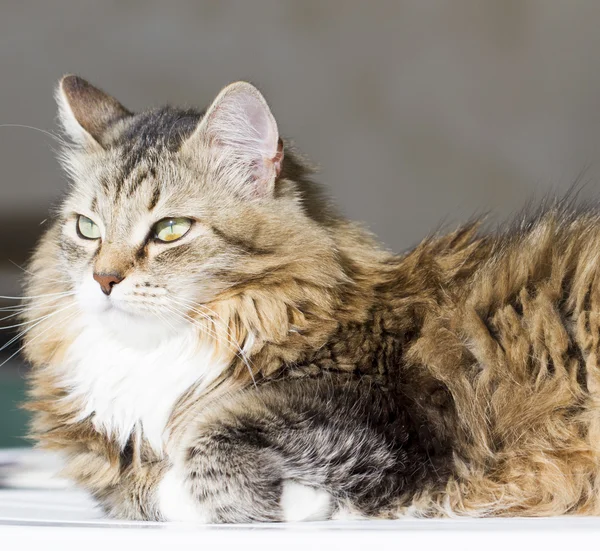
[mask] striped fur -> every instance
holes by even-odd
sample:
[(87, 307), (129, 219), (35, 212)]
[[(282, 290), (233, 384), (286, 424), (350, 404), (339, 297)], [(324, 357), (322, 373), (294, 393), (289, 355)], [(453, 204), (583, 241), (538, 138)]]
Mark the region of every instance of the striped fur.
[[(337, 216), (323, 200), (296, 157), (286, 150), (282, 165), (274, 121), (257, 90), (241, 83), (225, 90), (205, 115), (166, 107), (134, 115), (96, 89), (87, 98), (87, 86), (62, 83), (62, 100), (66, 131), (76, 143), (62, 158), (75, 184), (32, 258), (27, 286), (29, 322), (48, 314), (25, 335), (26, 355), (32, 365), (30, 409), (35, 412), (33, 435), (45, 446), (67, 452), (67, 474), (95, 495), (109, 514), (123, 518), (215, 522), (268, 521), (356, 516), (363, 517), (600, 514), (600, 372), (598, 362), (600, 335), (600, 217), (597, 208), (578, 209), (563, 200), (510, 228), (486, 234), (474, 223), (449, 234), (432, 236), (404, 255), (396, 256), (381, 249), (363, 229)], [(103, 378), (104, 349), (139, 350), (140, 365), (122, 365), (123, 381), (145, 365), (149, 366), (131, 392), (132, 407), (159, 384), (170, 413), (158, 438), (145, 435), (144, 415), (115, 434), (101, 424), (90, 393), (72, 381), (91, 376), (85, 358), (74, 361), (74, 346), (96, 323), (100, 346), (93, 348), (94, 380)], [(82, 282), (89, 282), (93, 265), (126, 273), (120, 307), (81, 302)], [(176, 350), (162, 372), (155, 352), (187, 331), (207, 362), (189, 352), (189, 385), (167, 400), (179, 366), (188, 366)], [(194, 218), (193, 231), (180, 242), (161, 246), (148, 238), (151, 224), (166, 215)], [(84, 243), (73, 231), (77, 213), (101, 223), (101, 241)], [(96, 108), (99, 101), (108, 112), (90, 122), (81, 110)], [(236, 154), (235, 145), (248, 132), (254, 133), (243, 154)], [(252, 114), (230, 133), (221, 124), (238, 124), (247, 104)], [(210, 124), (214, 117), (222, 117), (215, 134)], [(117, 354), (110, 367), (120, 376)], [(222, 115), (226, 109), (237, 109), (233, 118)]]

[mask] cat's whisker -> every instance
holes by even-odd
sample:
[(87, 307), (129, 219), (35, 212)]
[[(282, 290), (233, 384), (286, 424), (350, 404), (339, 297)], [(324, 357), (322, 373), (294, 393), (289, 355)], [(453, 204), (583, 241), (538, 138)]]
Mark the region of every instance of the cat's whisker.
[(26, 129), (35, 130), (49, 136), (60, 144), (61, 146), (68, 147), (68, 143), (59, 135), (53, 133), (53, 132), (49, 131), (36, 127), (22, 124), (10, 123), (3, 123), (5, 124), (0, 124), (0, 128), (21, 128)]
[[(54, 315), (54, 312), (50, 312), (52, 313), (46, 314), (37, 318), (16, 324), (15, 324), (8, 326), (0, 326), (0, 331), (3, 330), (7, 330), (25, 326), (29, 325), (32, 323), (45, 319)], [(13, 316), (15, 315), (17, 314), (13, 314)], [(4, 319), (6, 318), (1, 318)]]
[[(218, 340), (220, 335), (213, 329), (200, 323), (200, 322), (192, 317), (188, 314), (180, 310), (175, 309), (170, 306), (169, 311), (172, 313), (178, 315), (182, 319), (193, 324), (214, 339)], [(226, 336), (228, 337), (228, 344), (232, 345), (235, 348), (239, 349), (239, 344), (235, 342), (235, 341), (230, 334)], [(204, 319), (212, 323), (216, 321), (205, 314), (200, 312), (197, 313)]]
[(8, 341), (0, 348), (0, 352), (1, 352), (18, 340), (34, 328), (48, 319), (70, 308), (74, 307), (77, 303), (72, 303), (68, 305), (45, 316), (41, 320), (37, 321), (32, 325), (21, 331), (16, 335)]
[(64, 296), (59, 296), (57, 297), (52, 297), (48, 299), (43, 301), (37, 302), (35, 306), (29, 303), (24, 302), (23, 300), (21, 304), (15, 304), (3, 307), (0, 307), (0, 311), (14, 311), (24, 309), (31, 309), (43, 307), (42, 305), (46, 305), (58, 300), (64, 298)]
[[(167, 307), (167, 310), (171, 313), (179, 317), (185, 321), (191, 323), (202, 332), (207, 334), (214, 339), (218, 340), (219, 335), (214, 331), (207, 327), (199, 323), (199, 321), (180, 311)], [(232, 339), (230, 335), (226, 343), (233, 347), (234, 355), (244, 362), (248, 370), (253, 383), (256, 387), (256, 381), (247, 357), (246, 357), (244, 352), (236, 341)], [(212, 322), (216, 321), (205, 315), (205, 319), (206, 319)], [(204, 315), (201, 312), (200, 315)]]
[[(28, 274), (35, 277), (36, 275), (31, 271), (17, 263), (9, 258), (8, 261), (16, 268), (18, 268), (27, 274)], [(47, 281), (56, 281), (62, 283), (69, 283), (70, 281), (67, 277), (63, 278), (50, 278), (46, 276), (43, 278)]]
[(1, 347), (0, 348), (0, 352), (1, 352), (12, 345), (13, 343), (17, 341), (24, 336), (27, 332), (26, 330), (20, 332), (8, 341)]
[(196, 320), (187, 314), (172, 307), (166, 307), (167, 311), (177, 316), (181, 319), (187, 322), (191, 322), (198, 328), (212, 338), (216, 340), (218, 339), (218, 334), (213, 330), (206, 326), (200, 324), (199, 320)]
[[(214, 311), (214, 317), (208, 314), (197, 309), (183, 301), (178, 301), (175, 299), (171, 299), (173, 303), (178, 304), (201, 316), (212, 323), (217, 324), (225, 330), (227, 336), (230, 341), (236, 343), (239, 349), (239, 345), (230, 330)], [(218, 336), (218, 332), (217, 334), (215, 330), (215, 336)]]
[(166, 315), (163, 315), (163, 312), (158, 308), (156, 308), (151, 310), (152, 314), (156, 316), (159, 320), (169, 326), (173, 331), (175, 333), (177, 332), (177, 328), (171, 324), (171, 323)]
[(52, 297), (58, 297), (74, 295), (76, 291), (62, 291), (64, 292), (50, 293), (40, 295), (22, 296), (8, 296), (0, 295), (0, 299), (9, 300), (20, 300), (24, 301), (29, 300), (41, 298)]
[[(226, 333), (228, 338), (233, 342), (246, 361), (250, 361), (249, 358), (246, 360), (245, 351), (241, 347), (234, 335), (232, 333), (230, 329), (221, 318), (217, 312), (199, 303), (193, 303), (190, 301), (183, 301), (179, 303), (185, 307), (209, 320), (214, 324), (218, 324)], [(209, 313), (203, 312), (194, 307), (197, 306), (203, 307), (210, 312)], [(249, 370), (250, 366), (248, 366)]]
[[(23, 314), (23, 311), (19, 309), (20, 310), (15, 311), (15, 313), (0, 318), (0, 321), (5, 321), (5, 320), (13, 318), (19, 316)], [(1, 326), (0, 328), (1, 330)]]
[[(214, 322), (219, 323), (222, 328), (227, 332), (228, 337), (235, 341), (235, 339), (231, 332), (230, 328), (228, 327), (217, 312), (201, 303), (183, 299), (179, 299), (180, 304), (199, 314), (206, 316)], [(199, 311), (196, 307), (200, 307), (208, 312), (203, 312)], [(239, 342), (238, 345), (239, 348)]]
[(30, 306), (26, 307), (22, 306), (16, 306), (10, 307), (0, 308), (0, 312), (7, 312), (14, 313), (10, 316), (21, 314), (32, 311), (37, 310), (46, 310), (51, 307), (51, 303), (47, 303), (47, 304), (35, 306)]
[[(217, 312), (214, 311), (200, 303), (193, 301), (185, 299), (175, 299), (171, 298), (172, 302), (176, 303), (189, 309), (189, 310), (204, 316), (214, 322), (220, 323), (223, 328), (227, 331), (229, 337), (233, 338), (233, 337), (229, 329), (221, 319)], [(197, 307), (201, 307), (208, 311), (208, 313), (203, 311), (198, 310)]]
[[(7, 363), (21, 352), (23, 351), (26, 345), (24, 345), (23, 345), (0, 364), (0, 369)], [(30, 345), (54, 327), (50, 326), (45, 329), (40, 333), (31, 339), (27, 344)], [(73, 312), (68, 314), (65, 318), (61, 320), (63, 324), (67, 321), (71, 319), (76, 316), (77, 312)], [(4, 349), (6, 345), (0, 349), (0, 351)], [(62, 311), (62, 310), (55, 312), (58, 313)]]
[[(234, 337), (229, 329), (217, 313), (211, 310), (211, 311), (215, 317), (210, 316), (204, 312), (200, 311), (186, 303), (171, 299), (176, 304), (179, 302), (180, 305), (185, 307), (204, 317), (204, 318), (212, 323), (219, 323), (222, 328), (226, 331), (228, 339), (228, 343), (232, 345), (237, 351), (235, 355), (244, 362), (248, 370), (254, 384), (256, 385), (256, 383), (251, 365), (251, 361), (247, 356), (243, 349)], [(183, 314), (191, 321), (196, 322), (193, 318), (186, 314)]]
[[(236, 341), (232, 341), (230, 337), (227, 341), (228, 345), (232, 346), (235, 356), (243, 361), (248, 370), (253, 383), (256, 387), (256, 382), (251, 367), (245, 354)], [(172, 313), (181, 315), (179, 316), (186, 321), (190, 322), (197, 328), (213, 337), (216, 341), (218, 335), (201, 324), (196, 320), (188, 315), (177, 311), (171, 310)], [(211, 319), (210, 321), (215, 321)]]
[(23, 305), (16, 306), (4, 307), (0, 308), (0, 312), (4, 312), (15, 313), (11, 315), (22, 314), (26, 312), (37, 310), (42, 310), (47, 309), (51, 307), (51, 303), (47, 303), (47, 304), (35, 306), (21, 306)]
[(19, 305), (12, 305), (14, 306), (0, 307), (0, 312), (10, 312), (21, 311), (23, 310), (23, 306)]
[[(256, 386), (256, 383), (252, 367), (252, 363), (251, 359), (247, 356), (245, 351), (240, 345), (232, 334), (229, 328), (221, 318), (219, 314), (212, 309), (200, 303), (195, 303), (200, 307), (204, 308), (210, 312), (214, 318), (210, 316), (208, 317), (214, 322), (219, 322), (220, 326), (224, 328), (228, 335), (229, 339), (231, 339), (237, 348), (239, 352), (238, 356), (245, 364), (252, 379), (254, 386)], [(194, 312), (200, 313), (196, 308), (192, 308)]]
[(45, 310), (49, 308), (52, 303), (63, 298), (64, 297), (55, 297), (45, 300), (41, 301), (34, 306), (29, 306), (19, 305), (9, 306), (0, 308), (0, 312), (14, 312), (14, 313), (3, 318), (0, 318), (0, 320), (4, 320), (28, 312), (36, 310)]
[[(67, 277), (63, 278), (50, 278), (45, 275), (45, 281), (63, 284), (71, 284), (72, 282)], [(15, 262), (10, 259), (8, 259), (9, 262), (27, 274), (35, 277), (37, 275)]]

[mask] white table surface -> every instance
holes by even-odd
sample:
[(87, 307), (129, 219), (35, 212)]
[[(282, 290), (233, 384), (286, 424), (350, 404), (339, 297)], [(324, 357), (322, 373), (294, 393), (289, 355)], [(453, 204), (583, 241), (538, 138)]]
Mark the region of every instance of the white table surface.
[(579, 551), (583, 545), (600, 548), (600, 518), (436, 520), (363, 521), (349, 522), (313, 522), (293, 524), (268, 524), (207, 526), (190, 524), (119, 521), (105, 519), (88, 496), (53, 476), (60, 464), (56, 457), (42, 452), (27, 450), (0, 450), (0, 550), (20, 550), (43, 546), (44, 551), (53, 549), (86, 551), (100, 549), (107, 551), (124, 548), (137, 551), (132, 545), (143, 545), (143, 550), (188, 548), (244, 551), (276, 549), (280, 551), (354, 550), (363, 549), (378, 551), (385, 549), (445, 550), (512, 551), (516, 549)]

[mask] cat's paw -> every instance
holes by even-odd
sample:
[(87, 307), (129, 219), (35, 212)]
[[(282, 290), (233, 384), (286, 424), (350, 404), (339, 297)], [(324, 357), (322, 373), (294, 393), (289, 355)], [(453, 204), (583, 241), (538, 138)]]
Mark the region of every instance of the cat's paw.
[(360, 520), (365, 520), (368, 518), (363, 514), (352, 509), (348, 507), (339, 507), (338, 510), (333, 513), (331, 517), (331, 520), (348, 522)]
[(183, 479), (176, 470), (172, 468), (165, 475), (159, 484), (157, 493), (158, 507), (163, 518), (168, 521), (181, 522), (190, 522), (205, 523), (209, 522), (208, 515), (202, 511), (200, 506), (194, 498), (191, 492), (183, 483)]
[(283, 483), (283, 488), (280, 505), (282, 509), (284, 522), (291, 522), (325, 520), (330, 518), (332, 507), (332, 499), (330, 494), (323, 490), (316, 489), (293, 481), (287, 481)]

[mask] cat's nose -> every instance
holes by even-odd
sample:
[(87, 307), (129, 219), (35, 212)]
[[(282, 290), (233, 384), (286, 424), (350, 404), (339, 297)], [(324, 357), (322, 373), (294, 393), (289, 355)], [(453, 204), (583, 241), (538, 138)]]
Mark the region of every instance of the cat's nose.
[(113, 287), (121, 282), (124, 278), (120, 274), (114, 273), (94, 273), (93, 277), (99, 284), (102, 290), (105, 295), (110, 295)]

